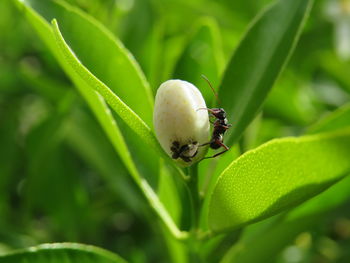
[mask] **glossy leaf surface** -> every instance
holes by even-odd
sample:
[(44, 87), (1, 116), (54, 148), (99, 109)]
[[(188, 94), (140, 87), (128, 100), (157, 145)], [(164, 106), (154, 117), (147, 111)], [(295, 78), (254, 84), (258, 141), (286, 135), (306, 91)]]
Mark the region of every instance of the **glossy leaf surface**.
[(350, 104), (345, 105), (339, 108), (335, 111), (329, 114), (318, 122), (313, 125), (309, 128), (308, 133), (312, 134), (320, 132), (331, 131), (343, 128), (349, 126), (350, 126)]
[(79, 262), (90, 263), (126, 263), (126, 261), (114, 254), (110, 252), (103, 249), (92, 246), (78, 244), (72, 243), (56, 243), (52, 244), (44, 244), (39, 246), (21, 250), (8, 255), (0, 256), (0, 261), (3, 263), (61, 263), (74, 263)]
[[(56, 20), (53, 20), (53, 29), (57, 45), (60, 51), (71, 71), (75, 74), (80, 77), (83, 82), (88, 86), (99, 93), (106, 101), (111, 107), (134, 131), (136, 133), (148, 143), (148, 144), (156, 149), (159, 149), (159, 145), (153, 133), (147, 124), (133, 111), (108, 87), (102, 82), (93, 75), (79, 60), (74, 53), (67, 44), (61, 33)], [(161, 150), (158, 151), (162, 152)]]
[(350, 130), (346, 129), (338, 132), (319, 135), (306, 136), (298, 138), (286, 138), (273, 140), (257, 148), (246, 153), (232, 163), (220, 176), (211, 197), (209, 212), (209, 227), (215, 231), (221, 231), (234, 228), (267, 218), (294, 206), (318, 194), (350, 172), (350, 164), (349, 160), (350, 150)]
[(226, 69), (219, 91), (219, 95), (222, 106), (227, 112), (229, 121), (234, 124), (227, 138), (228, 145), (232, 145), (238, 139), (244, 130), (255, 117), (270, 90), (293, 50), (298, 38), (306, 16), (310, 8), (312, 1), (304, 0), (280, 0), (274, 5), (265, 10), (251, 26), (237, 48)]
[(32, 8), (39, 14), (49, 23), (56, 18), (60, 23), (60, 28), (69, 46), (74, 50), (75, 54), (79, 59), (97, 78), (103, 82), (127, 104), (150, 126), (152, 122), (153, 99), (150, 88), (138, 65), (132, 56), (119, 40), (98, 22), (78, 9), (72, 7), (62, 1), (52, 1), (24, 0), (23, 3), (27, 6)]

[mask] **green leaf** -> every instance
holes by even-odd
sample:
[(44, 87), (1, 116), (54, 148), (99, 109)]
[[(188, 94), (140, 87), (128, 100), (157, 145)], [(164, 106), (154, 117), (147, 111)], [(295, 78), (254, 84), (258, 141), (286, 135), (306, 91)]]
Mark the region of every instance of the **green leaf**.
[[(164, 158), (168, 161), (171, 159), (164, 153), (151, 130), (144, 121), (123, 102), (103, 83), (92, 74), (81, 62), (75, 55), (64, 40), (56, 23), (54, 35), (51, 27), (43, 17), (42, 17), (26, 3), (18, 0), (17, 2), (28, 20), (36, 30), (41, 38), (58, 60), (65, 71), (72, 80), (82, 95), (97, 118), (114, 147), (136, 183), (143, 193), (151, 206), (166, 225), (173, 235), (179, 238), (187, 238), (187, 233), (179, 230), (156, 195), (153, 190), (145, 179), (141, 177), (132, 159), (129, 151), (121, 132), (104, 100), (110, 103), (112, 107), (129, 126), (151, 147), (157, 149)], [(70, 13), (63, 13), (62, 17), (80, 15), (75, 11)], [(54, 10), (56, 6), (48, 6), (47, 12)], [(96, 88), (101, 92), (104, 98), (95, 91)]]
[(269, 219), (245, 228), (245, 232), (239, 242), (233, 245), (226, 254), (221, 262), (238, 262), (242, 263), (247, 262), (252, 263), (257, 262), (269, 262), (288, 245), (291, 244), (298, 234), (304, 231), (312, 232), (316, 221), (319, 226), (334, 216), (329, 211), (347, 201), (350, 196), (350, 175), (343, 179), (322, 193), (309, 200), (292, 210), (287, 215), (283, 215), (279, 218), (273, 217)]
[(54, 243), (52, 244), (43, 244), (35, 247), (31, 247), (26, 249), (19, 250), (7, 255), (0, 256), (0, 261), (3, 263), (48, 263), (46, 262), (55, 263), (74, 263), (79, 262), (90, 263), (125, 263), (127, 262), (115, 254), (103, 249), (92, 246), (73, 243)]
[(305, 89), (305, 83), (301, 80), (299, 75), (295, 75), (290, 71), (286, 70), (281, 78), (277, 82), (272, 90), (268, 96), (264, 105), (264, 113), (268, 116), (277, 117), (285, 122), (302, 126), (308, 124), (315, 118), (316, 110), (314, 106), (310, 95), (308, 94), (309, 90)]
[(286, 221), (290, 221), (301, 218), (304, 218), (310, 215), (317, 214), (328, 211), (340, 205), (350, 199), (350, 176), (348, 176), (343, 179), (319, 195), (318, 195), (292, 210), (287, 216)]
[[(266, 222), (273, 224), (258, 226), (258, 227), (254, 233), (249, 235), (242, 234), (243, 238), (238, 242), (232, 246), (219, 263), (228, 263), (232, 262), (247, 263), (276, 262), (275, 258), (284, 248), (293, 242), (298, 234), (304, 231), (312, 231), (316, 221), (321, 224), (325, 220), (315, 217), (305, 217), (305, 218), (288, 222), (281, 222), (274, 220), (274, 222)], [(265, 221), (260, 223), (265, 223)]]
[(276, 79), (286, 63), (298, 39), (307, 14), (311, 6), (311, 0), (280, 0), (276, 4), (271, 6), (262, 13), (254, 22), (240, 43), (226, 69), (219, 91), (219, 96), (221, 101), (221, 105), (227, 112), (229, 120), (234, 124), (227, 137), (227, 141), (228, 145), (232, 145), (240, 136), (244, 130), (255, 117)]
[(106, 101), (111, 107), (120, 117), (124, 121), (128, 124), (131, 129), (138, 135), (150, 146), (154, 149), (159, 151), (160, 153), (164, 153), (160, 147), (158, 142), (154, 135), (154, 134), (144, 121), (133, 111), (110, 89), (102, 82), (93, 75), (79, 60), (74, 54), (70, 48), (65, 41), (58, 27), (56, 20), (53, 20), (53, 30), (58, 48), (63, 56), (65, 61), (70, 68), (69, 70), (74, 74), (75, 74), (88, 86), (99, 93)]
[(332, 131), (343, 128), (349, 126), (350, 126), (350, 104), (346, 104), (335, 111), (331, 113), (310, 127), (309, 128), (307, 133), (312, 134), (320, 132)]
[[(49, 48), (50, 50), (55, 56), (65, 71), (70, 77), (81, 94), (87, 102), (109, 138), (111, 142), (119, 154), (124, 163), (128, 168), (130, 173), (135, 177), (136, 172), (137, 172), (132, 161), (127, 147), (124, 141), (122, 134), (105, 102), (94, 90), (87, 87), (85, 82), (73, 71), (69, 67), (57, 47), (55, 40), (50, 24), (34, 10), (30, 6), (27, 2), (17, 1), (17, 2), (28, 20), (36, 30), (41, 38)], [(54, 10), (58, 7), (53, 2), (49, 2), (53, 5), (47, 7), (47, 11)], [(64, 9), (58, 9), (62, 11), (62, 16), (68, 16), (67, 13), (64, 13)], [(72, 16), (76, 15), (74, 12), (69, 14)]]
[(70, 67), (70, 71), (71, 71), (78, 75), (85, 84), (99, 93), (106, 101), (111, 107), (129, 126), (137, 134), (150, 146), (160, 152), (163, 152), (160, 147), (153, 133), (147, 124), (133, 111), (108, 87), (91, 73), (80, 61), (75, 55), (66, 42), (61, 33), (56, 20), (53, 20), (53, 30), (58, 48), (60, 51), (66, 62)]
[(164, 63), (166, 60), (164, 52), (164, 48), (165, 28), (164, 22), (160, 20), (155, 24), (153, 26), (150, 31), (146, 40), (143, 45), (139, 45), (140, 51), (139, 57), (142, 61), (140, 62), (148, 80), (150, 84), (153, 93), (155, 94), (158, 87), (161, 82), (160, 78), (162, 74), (164, 67)]
[(144, 204), (137, 193), (131, 185), (133, 182), (129, 180), (129, 173), (116, 153), (106, 136), (100, 128), (98, 123), (88, 114), (83, 111), (77, 111), (71, 115), (69, 120), (65, 124), (66, 129), (65, 136), (65, 140), (69, 145), (89, 167), (96, 170), (101, 177), (104, 178), (109, 189), (113, 190), (118, 197), (136, 214), (142, 212), (142, 206)]
[(320, 60), (317, 65), (319, 67), (327, 73), (332, 79), (336, 81), (343, 90), (349, 93), (350, 93), (350, 77), (348, 73), (348, 69), (350, 65), (349, 60), (344, 60), (340, 59), (337, 55), (330, 51), (323, 51), (320, 56)]
[(79, 10), (61, 1), (22, 0), (25, 5), (32, 8), (39, 14), (49, 23), (54, 19), (60, 20), (60, 30), (64, 36), (65, 40), (75, 53), (83, 65), (87, 67), (92, 74), (105, 84), (149, 125), (152, 125), (153, 105), (153, 99), (150, 87), (137, 63), (133, 57), (129, 52), (117, 38), (97, 21)]
[(204, 97), (209, 107), (211, 101), (215, 100), (215, 96), (210, 88), (201, 76), (203, 74), (209, 79), (215, 89), (219, 83), (219, 78), (222, 72), (223, 66), (223, 58), (220, 35), (218, 27), (214, 20), (208, 18), (204, 18), (197, 24), (194, 31), (190, 37), (177, 63), (173, 74), (173, 78), (177, 79), (177, 78), (185, 80), (190, 82), (199, 88)]
[(176, 184), (174, 180), (175, 179), (169, 168), (165, 165), (163, 161), (161, 161), (159, 179), (157, 192), (160, 199), (166, 206), (168, 208), (169, 212), (173, 219), (176, 223), (179, 223), (181, 216), (182, 209), (181, 202), (179, 194), (180, 193), (176, 191), (177, 187)]
[(297, 138), (286, 138), (273, 140), (257, 148), (246, 153), (232, 163), (220, 176), (216, 185), (210, 201), (208, 216), (210, 228), (216, 232), (235, 228), (267, 218), (295, 206), (325, 190), (350, 172), (350, 164), (349, 160), (350, 150), (350, 128), (332, 133), (328, 133)]
[[(251, 227), (259, 229), (253, 238), (244, 238), (244, 234), (239, 243), (234, 244), (225, 256), (222, 262), (256, 262), (269, 261), (284, 248), (294, 240), (296, 235), (303, 231), (308, 230), (314, 226), (315, 220), (320, 221), (320, 219), (327, 220), (332, 214), (328, 212), (346, 202), (350, 197), (350, 176), (347, 176), (323, 192), (293, 209), (286, 215), (272, 223), (269, 227), (264, 226), (269, 220), (262, 221), (260, 224), (253, 225), (245, 229), (246, 233)], [(332, 113), (313, 126), (312, 131), (317, 132), (329, 131), (334, 130), (348, 126), (350, 118), (346, 119), (346, 113), (349, 109), (349, 104)]]
[[(326, 211), (338, 206), (343, 203), (350, 198), (350, 177), (348, 176), (337, 183), (319, 195), (311, 199), (299, 206), (292, 210), (285, 219), (289, 221), (296, 218), (299, 218), (318, 213)], [(347, 104), (333, 112), (309, 128), (309, 133), (313, 134), (318, 132), (328, 132), (338, 130), (350, 126), (350, 104)]]

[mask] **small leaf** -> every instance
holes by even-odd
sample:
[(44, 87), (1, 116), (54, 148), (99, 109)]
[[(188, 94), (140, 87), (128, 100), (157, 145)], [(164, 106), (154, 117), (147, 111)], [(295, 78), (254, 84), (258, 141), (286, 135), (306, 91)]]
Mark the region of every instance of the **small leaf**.
[[(37, 32), (40, 38), (42, 39), (61, 65), (64, 70), (74, 83), (78, 90), (84, 98), (100, 123), (105, 132), (126, 166), (128, 167), (130, 173), (136, 178), (137, 176), (135, 167), (119, 127), (115, 121), (106, 103), (99, 94), (97, 94), (94, 90), (89, 88), (85, 82), (73, 71), (69, 67), (57, 47), (54, 35), (52, 33), (52, 28), (43, 17), (38, 14), (35, 10), (31, 8), (27, 1), (18, 1), (15, 3), (17, 3), (25, 15), (28, 22), (30, 22)], [(47, 9), (48, 11), (56, 8), (51, 1), (52, 7)], [(68, 16), (62, 9), (61, 11), (63, 16)], [(70, 15), (77, 15), (74, 13), (70, 13)]]
[(90, 167), (96, 170), (101, 177), (106, 181), (106, 185), (128, 206), (135, 214), (142, 212), (141, 206), (143, 205), (139, 195), (136, 194), (136, 190), (129, 184), (133, 184), (129, 179), (129, 174), (125, 166), (118, 156), (113, 147), (93, 117), (83, 111), (77, 111), (71, 115), (69, 119), (65, 124), (66, 127), (65, 140), (73, 151)]
[(321, 132), (332, 131), (343, 128), (349, 126), (350, 126), (350, 104), (346, 104), (319, 121), (310, 127), (308, 131), (309, 134), (312, 134)]
[(240, 136), (244, 130), (255, 117), (270, 90), (293, 50), (299, 37), (302, 26), (311, 4), (312, 0), (280, 0), (274, 5), (267, 9), (257, 18), (248, 31), (239, 45), (227, 67), (219, 91), (219, 95), (222, 106), (226, 110), (230, 122), (234, 124), (227, 138), (228, 145), (232, 145)]
[(211, 197), (208, 216), (210, 228), (215, 231), (221, 231), (234, 228), (270, 217), (289, 208), (293, 207), (325, 190), (350, 172), (350, 164), (349, 160), (350, 150), (350, 128), (336, 132), (293, 138), (276, 139), (246, 153), (232, 163), (220, 176)]
[(70, 71), (71, 71), (78, 75), (85, 84), (99, 93), (106, 101), (111, 107), (129, 126), (137, 134), (150, 146), (155, 149), (162, 153), (162, 151), (152, 131), (142, 119), (133, 111), (111, 90), (102, 82), (93, 75), (79, 60), (67, 44), (64, 39), (61, 33), (56, 20), (53, 20), (53, 30), (58, 48), (65, 59), (66, 63), (70, 66)]
[(207, 104), (210, 105), (210, 102), (215, 100), (215, 96), (210, 88), (201, 76), (203, 74), (209, 79), (215, 89), (216, 89), (219, 81), (219, 76), (221, 75), (223, 66), (223, 57), (221, 45), (221, 41), (218, 27), (214, 20), (207, 18), (200, 21), (196, 26), (195, 31), (190, 38), (181, 55), (176, 65), (173, 76), (175, 79), (179, 78), (190, 82), (199, 88), (205, 99)]
[(295, 75), (290, 71), (286, 71), (281, 78), (277, 82), (274, 87), (269, 94), (264, 105), (264, 115), (275, 117), (279, 118), (285, 122), (301, 126), (309, 124), (315, 118), (316, 110), (313, 102), (311, 97), (306, 89), (304, 83), (300, 79), (300, 75)]
[(48, 263), (46, 262), (55, 263), (74, 263), (79, 262), (90, 263), (125, 263), (127, 262), (115, 254), (106, 250), (96, 247), (92, 246), (73, 243), (54, 243), (52, 244), (43, 244), (38, 246), (20, 250), (14, 252), (7, 255), (0, 256), (0, 261), (3, 263)]
[(97, 21), (79, 10), (61, 1), (22, 0), (23, 4), (33, 9), (49, 23), (54, 19), (60, 20), (60, 29), (66, 41), (84, 66), (88, 68), (90, 72), (110, 88), (115, 93), (150, 126), (152, 122), (153, 104), (153, 97), (149, 86), (139, 66), (134, 58), (117, 38)]
[[(231, 247), (219, 263), (232, 263), (230, 262), (249, 263), (276, 262), (276, 258), (284, 248), (293, 243), (297, 235), (305, 231), (309, 232), (312, 231), (316, 220), (318, 224), (324, 220), (316, 217), (305, 217), (305, 218), (288, 222), (281, 222), (274, 220), (274, 222), (260, 222), (264, 225), (257, 226), (255, 229), (248, 229), (245, 233), (241, 233), (243, 237), (239, 241)], [(249, 234), (249, 230), (254, 232)]]
[(318, 65), (322, 70), (326, 72), (329, 77), (330, 77), (338, 83), (340, 88), (341, 88), (348, 93), (350, 93), (350, 76), (348, 73), (348, 69), (350, 65), (349, 61), (347, 59), (346, 61), (339, 59), (339, 57), (332, 52), (328, 51), (325, 51), (321, 53), (321, 58)]
[(348, 176), (343, 179), (319, 195), (311, 199), (299, 206), (292, 210), (288, 215), (285, 220), (290, 221), (301, 218), (304, 218), (310, 215), (319, 214), (326, 212), (339, 206), (343, 203), (350, 199), (350, 176)]

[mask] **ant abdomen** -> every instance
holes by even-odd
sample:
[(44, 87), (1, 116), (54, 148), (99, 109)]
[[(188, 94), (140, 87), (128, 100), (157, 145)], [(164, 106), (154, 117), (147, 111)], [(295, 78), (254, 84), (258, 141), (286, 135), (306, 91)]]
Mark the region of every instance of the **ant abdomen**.
[(215, 150), (220, 148), (222, 146), (216, 143), (218, 142), (215, 141), (210, 143), (210, 148)]

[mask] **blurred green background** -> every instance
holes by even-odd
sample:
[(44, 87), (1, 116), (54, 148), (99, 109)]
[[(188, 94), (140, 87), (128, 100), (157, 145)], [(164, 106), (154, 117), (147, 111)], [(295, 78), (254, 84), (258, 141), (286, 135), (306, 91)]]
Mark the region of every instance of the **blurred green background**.
[[(164, 235), (147, 204), (137, 189), (93, 116), (55, 60), (11, 0), (0, 0), (0, 252), (48, 242), (70, 241), (92, 244), (114, 251), (132, 262), (166, 262), (169, 257), (164, 241)], [(234, 49), (248, 25), (260, 10), (273, 1), (267, 0), (102, 0), (69, 0), (68, 2), (96, 18), (118, 37), (136, 58), (150, 83), (153, 91), (164, 81), (171, 78), (181, 78), (202, 86), (206, 85), (199, 77), (205, 73), (215, 86), (219, 84), (220, 76)], [(300, 134), (323, 116), (350, 101), (350, 0), (317, 0), (290, 61), (266, 101), (262, 113), (248, 129), (241, 142), (245, 151), (273, 138)], [(328, 218), (315, 223), (312, 229), (301, 233), (270, 262), (350, 262), (350, 212), (349, 203), (334, 210)], [(215, 51), (206, 44), (206, 31), (202, 24), (208, 25), (215, 34)], [(213, 55), (217, 61), (217, 72), (212, 71), (205, 59)], [(214, 96), (209, 89), (205, 96), (209, 105)], [(158, 176), (155, 172), (148, 180), (156, 181)], [(196, 40), (189, 47), (186, 43), (195, 36)], [(198, 67), (205, 71), (198, 73)]]

